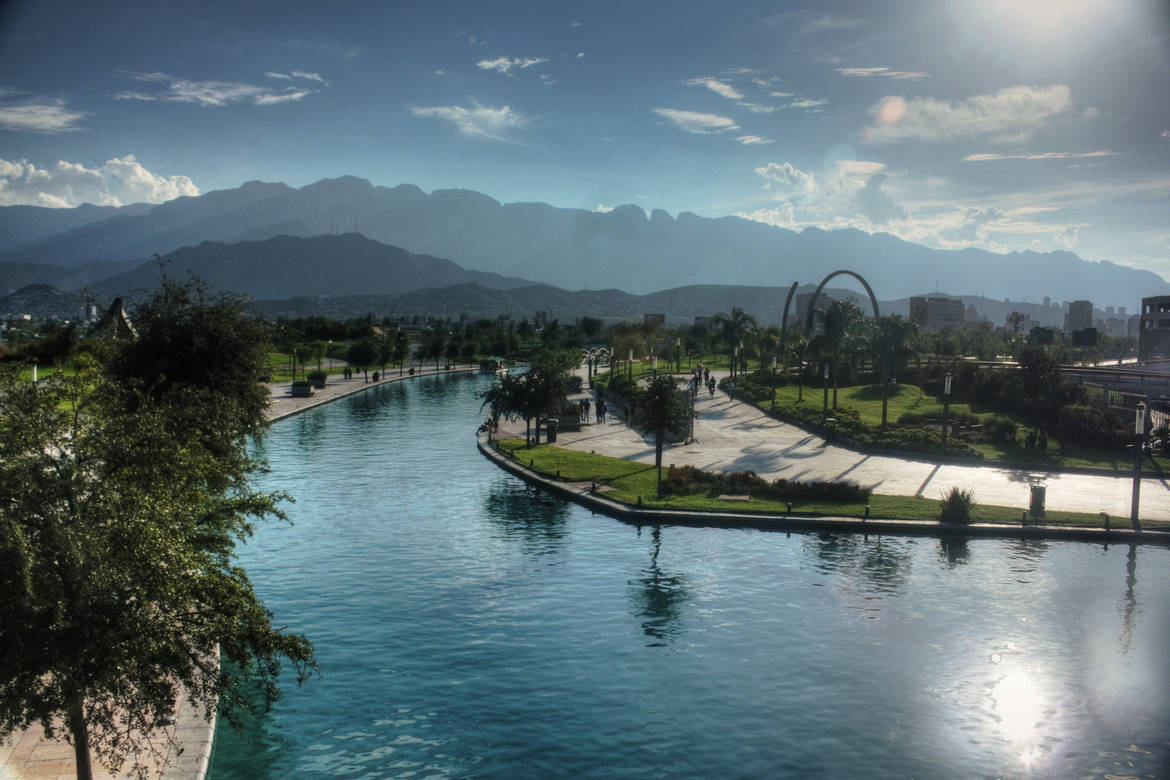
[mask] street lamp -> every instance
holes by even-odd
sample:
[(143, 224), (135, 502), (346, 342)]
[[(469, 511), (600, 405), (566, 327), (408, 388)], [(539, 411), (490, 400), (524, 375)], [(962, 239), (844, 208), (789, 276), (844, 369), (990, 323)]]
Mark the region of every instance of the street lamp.
[(633, 349), (630, 348), (628, 358), (628, 378), (632, 383), (632, 373), (633, 353)]
[(947, 447), (949, 407), (949, 401), (951, 393), (952, 381), (952, 375), (948, 373), (944, 379), (944, 408), (942, 426), (942, 443), (944, 456), (947, 452)]
[(676, 373), (681, 373), (681, 337), (676, 337)]
[(1141, 532), (1139, 517), (1139, 500), (1144, 439), (1144, 433), (1146, 409), (1145, 402), (1140, 402), (1136, 408), (1134, 429), (1135, 437), (1134, 450), (1135, 454), (1131, 509), (1131, 521), (1135, 532)]
[(823, 415), (827, 417), (828, 413), (828, 392), (830, 372), (830, 365), (828, 361), (823, 362), (823, 391), (824, 395), (823, 408)]

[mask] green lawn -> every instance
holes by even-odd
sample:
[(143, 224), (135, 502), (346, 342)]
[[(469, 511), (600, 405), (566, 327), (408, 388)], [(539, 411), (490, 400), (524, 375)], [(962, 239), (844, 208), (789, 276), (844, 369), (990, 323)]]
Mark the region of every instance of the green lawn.
[[(656, 476), (653, 466), (626, 460), (545, 445), (526, 449), (522, 440), (503, 440), (498, 443), (502, 450), (514, 453), (520, 462), (547, 476), (575, 482), (593, 481), (613, 489), (604, 492), (605, 497), (636, 506), (640, 500), (645, 507), (716, 512), (783, 513), (788, 510), (784, 502), (760, 499), (730, 501), (707, 495), (668, 496), (661, 500), (656, 499)], [(938, 519), (939, 504), (937, 500), (907, 496), (872, 495), (869, 504), (873, 518), (933, 521)], [(866, 504), (853, 502), (797, 502), (792, 503), (792, 512), (814, 516), (864, 517)], [(977, 504), (972, 513), (975, 522), (1018, 524), (1024, 507), (988, 506)], [(1062, 512), (1048, 512), (1043, 520), (1046, 525), (1085, 527), (1101, 527), (1104, 520), (1097, 514)], [(1143, 520), (1143, 526), (1154, 528), (1170, 527), (1170, 520)], [(1114, 524), (1124, 528), (1129, 522), (1124, 518), (1114, 518)]]

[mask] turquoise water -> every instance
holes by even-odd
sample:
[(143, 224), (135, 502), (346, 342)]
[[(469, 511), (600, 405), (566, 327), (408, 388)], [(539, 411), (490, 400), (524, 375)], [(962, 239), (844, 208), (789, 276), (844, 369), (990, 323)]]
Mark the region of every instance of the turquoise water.
[(263, 449), (273, 469), (266, 484), (295, 494), (294, 526), (262, 526), (241, 557), (278, 622), (314, 640), (322, 673), (239, 734), (220, 728), (210, 777), (223, 778), (624, 777), (1159, 777), (1170, 771), (1170, 549), (978, 539), (969, 542), (628, 525), (538, 493), (493, 466), (474, 450), (482, 377), (454, 376), (387, 385), (277, 424)]

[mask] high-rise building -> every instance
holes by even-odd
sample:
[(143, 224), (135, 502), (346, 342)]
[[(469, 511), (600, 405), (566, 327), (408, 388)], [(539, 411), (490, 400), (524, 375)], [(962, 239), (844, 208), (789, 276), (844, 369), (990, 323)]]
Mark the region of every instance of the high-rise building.
[(1072, 302), (1069, 307), (1068, 318), (1066, 326), (1066, 330), (1070, 332), (1087, 329), (1093, 327), (1093, 306), (1091, 301), (1085, 300), (1077, 300)]

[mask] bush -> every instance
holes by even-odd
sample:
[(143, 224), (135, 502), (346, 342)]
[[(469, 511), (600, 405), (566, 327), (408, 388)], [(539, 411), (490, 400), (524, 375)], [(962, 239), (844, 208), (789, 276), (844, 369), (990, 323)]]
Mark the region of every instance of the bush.
[(1071, 404), (1061, 408), (1058, 413), (1058, 426), (1062, 442), (1093, 446), (1103, 446), (1112, 443), (1114, 436), (1112, 426), (1107, 416), (1098, 408), (1085, 404)]
[(962, 490), (955, 485), (949, 492), (945, 494), (940, 502), (940, 512), (939, 521), (945, 523), (969, 524), (971, 520), (971, 512), (975, 504), (972, 490)]
[(573, 375), (569, 377), (568, 384), (568, 393), (577, 393), (581, 392), (583, 384), (583, 379), (578, 375)]
[(827, 501), (860, 502), (868, 501), (871, 491), (853, 482), (820, 481), (804, 482), (777, 479), (770, 482), (751, 470), (731, 473), (707, 472), (692, 466), (670, 467), (663, 481), (663, 492), (679, 495), (702, 493), (713, 495), (728, 493), (735, 494), (746, 494), (754, 498), (768, 499), (780, 501)]
[(1014, 420), (1002, 415), (995, 415), (988, 418), (984, 428), (984, 436), (990, 442), (1009, 445), (1015, 444), (1018, 426)]
[(322, 370), (313, 370), (307, 373), (307, 381), (320, 380), (325, 380), (327, 377), (326, 372)]

